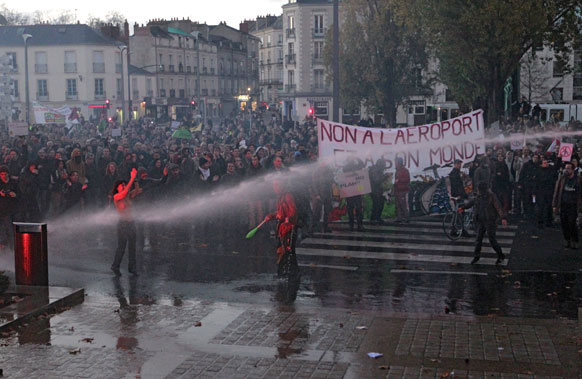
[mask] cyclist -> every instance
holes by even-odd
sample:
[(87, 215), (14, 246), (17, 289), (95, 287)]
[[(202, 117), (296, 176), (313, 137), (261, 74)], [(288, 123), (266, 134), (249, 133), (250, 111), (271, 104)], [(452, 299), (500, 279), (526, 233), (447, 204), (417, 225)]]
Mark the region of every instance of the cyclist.
[(277, 179), (273, 181), (273, 189), (278, 197), (277, 206), (277, 211), (264, 217), (266, 221), (276, 219), (278, 223), (277, 226), (277, 234), (279, 242), (277, 249), (278, 258), (277, 262), (278, 266), (278, 277), (289, 276), (296, 276), (298, 272), (298, 265), (295, 251), (295, 247), (297, 235), (297, 219), (298, 221), (297, 208), (293, 196), (283, 188), (282, 182)]
[(477, 233), (476, 242), (474, 253), (474, 257), (470, 264), (476, 264), (480, 259), (482, 243), (485, 233), (487, 233), (490, 244), (497, 254), (498, 258), (495, 264), (499, 264), (506, 258), (496, 239), (496, 231), (499, 218), (501, 219), (503, 227), (507, 225), (505, 214), (495, 195), (489, 189), (487, 182), (480, 182), (478, 188), (478, 196), (459, 207), (458, 211), (461, 212), (474, 206), (474, 214)]

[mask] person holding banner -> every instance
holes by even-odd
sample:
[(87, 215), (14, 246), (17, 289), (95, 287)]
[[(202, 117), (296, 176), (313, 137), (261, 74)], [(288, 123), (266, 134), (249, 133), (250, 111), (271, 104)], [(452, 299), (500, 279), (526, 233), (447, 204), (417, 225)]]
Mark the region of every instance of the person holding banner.
[(396, 170), (394, 186), (394, 193), (396, 201), (396, 214), (397, 216), (396, 223), (409, 223), (408, 198), (408, 194), (410, 190), (410, 175), (408, 170), (404, 166), (402, 158), (396, 158)]
[[(346, 197), (347, 210), (349, 221), (349, 225), (350, 231), (354, 231), (354, 211), (355, 215), (357, 224), (357, 231), (364, 231), (363, 224), (363, 200), (362, 195), (354, 195), (356, 196)], [(353, 155), (350, 155), (347, 159), (346, 164), (343, 169), (344, 173), (356, 171), (360, 170), (365, 167), (364, 163)]]
[(565, 248), (577, 249), (579, 240), (578, 229), (576, 223), (578, 214), (582, 213), (582, 177), (574, 175), (574, 165), (569, 162), (565, 164), (564, 173), (558, 180), (555, 187), (552, 204), (554, 213), (560, 213), (561, 226), (565, 240)]

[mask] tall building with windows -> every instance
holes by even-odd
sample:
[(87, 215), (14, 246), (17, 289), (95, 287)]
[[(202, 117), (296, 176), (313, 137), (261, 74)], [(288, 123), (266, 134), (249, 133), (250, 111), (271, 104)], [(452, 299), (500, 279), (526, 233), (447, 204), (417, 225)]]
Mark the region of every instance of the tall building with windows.
[(323, 59), (324, 45), (328, 31), (332, 29), (333, 19), (333, 0), (290, 0), (282, 8), (284, 69), (283, 74), (283, 81), (284, 85), (281, 99), (283, 103), (282, 112), (282, 118), (289, 120), (301, 121), (313, 112), (314, 116), (326, 119), (330, 117), (333, 108), (332, 87), (331, 81), (326, 72)]
[(259, 72), (260, 102), (266, 104), (272, 109), (278, 109), (280, 106), (280, 93), (284, 92), (283, 79), (284, 74), (283, 25), (283, 16), (269, 16), (259, 17), (249, 25), (250, 33), (260, 39), (259, 52)]
[(30, 121), (34, 122), (32, 107), (35, 102), (54, 108), (65, 106), (78, 108), (85, 118), (103, 116), (106, 98), (110, 101), (113, 110), (108, 110), (109, 116), (113, 115), (116, 109), (121, 113), (122, 105), (122, 72), (127, 75), (127, 65), (122, 63), (122, 54), (125, 59), (125, 53), (122, 47), (123, 43), (115, 40), (83, 24), (57, 25), (40, 24), (21, 26), (0, 26), (0, 55), (8, 55), (11, 59), (11, 76), (13, 88), (13, 114), (22, 120), (26, 120), (25, 55), (24, 34), (32, 35), (27, 41), (28, 47), (29, 96), (31, 107)]

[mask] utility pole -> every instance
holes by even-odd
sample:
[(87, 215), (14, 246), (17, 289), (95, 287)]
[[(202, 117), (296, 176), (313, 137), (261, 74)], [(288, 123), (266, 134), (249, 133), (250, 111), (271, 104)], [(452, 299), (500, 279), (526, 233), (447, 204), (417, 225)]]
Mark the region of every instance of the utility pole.
[(120, 124), (123, 124), (124, 120), (125, 119), (124, 114), (126, 110), (125, 107), (124, 80), (123, 59), (123, 50), (127, 50), (127, 46), (123, 45), (124, 46), (117, 46), (120, 51), (121, 74), (121, 86), (120, 91), (121, 89), (122, 106), (122, 110)]
[(333, 40), (332, 51), (333, 59), (332, 57), (333, 69), (333, 115), (332, 122), (339, 122), (339, 53), (339, 0), (333, 0)]
[(32, 38), (32, 35), (28, 34), (22, 34), (23, 40), (24, 38), (25, 50), (25, 84), (26, 106), (26, 119), (27, 125), (30, 125), (30, 105), (29, 88), (28, 53), (28, 39)]

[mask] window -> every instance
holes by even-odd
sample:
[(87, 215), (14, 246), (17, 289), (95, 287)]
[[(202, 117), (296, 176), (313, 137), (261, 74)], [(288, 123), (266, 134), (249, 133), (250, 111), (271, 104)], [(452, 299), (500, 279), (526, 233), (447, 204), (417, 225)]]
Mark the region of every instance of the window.
[(94, 81), (95, 85), (95, 92), (94, 92), (96, 100), (97, 99), (103, 98), (105, 97), (104, 84), (104, 79), (100, 78), (96, 78)]
[(323, 35), (324, 31), (323, 19), (323, 15), (315, 15), (314, 18), (314, 35), (319, 35), (317, 36)]
[(74, 51), (65, 51), (65, 55), (64, 72), (67, 73), (73, 73), (77, 72), (76, 52)]
[(47, 56), (46, 52), (35, 52), (35, 72), (38, 73), (47, 73), (48, 71)]
[(294, 43), (290, 42), (289, 44), (288, 42), (288, 54), (290, 55), (294, 53)]
[(288, 27), (289, 29), (293, 29), (295, 28), (294, 21), (294, 16), (288, 16)]
[(11, 80), (11, 95), (16, 98), (20, 97), (19, 96), (19, 91), (18, 80)]
[(582, 74), (577, 74), (574, 76), (573, 85), (573, 100), (582, 100)]
[(290, 85), (294, 85), (294, 72), (295, 71), (291, 70), (289, 71), (288, 72), (288, 84)]
[(152, 86), (152, 80), (149, 78), (147, 78), (146, 81), (145, 86), (146, 84), (146, 96), (151, 97), (153, 95)]
[(76, 99), (77, 95), (77, 80), (75, 79), (66, 79), (66, 98), (69, 99)]
[(18, 67), (17, 63), (16, 54), (15, 52), (9, 52), (6, 54), (9, 58), (9, 64), (13, 71), (17, 71)]
[(103, 51), (93, 51), (93, 72), (96, 73), (103, 73), (105, 72), (105, 68), (104, 57)]
[(317, 41), (315, 42), (314, 43), (314, 60), (318, 61), (322, 60), (323, 56), (323, 41)]
[(278, 45), (282, 45), (283, 43), (283, 36), (284, 35), (280, 34), (278, 36)]
[(553, 101), (562, 101), (563, 99), (563, 88), (555, 88), (550, 91), (550, 92)]
[(121, 54), (120, 52), (116, 52), (115, 55), (115, 72), (117, 73), (121, 73), (122, 69), (122, 65)]
[(564, 62), (560, 61), (554, 61), (553, 64), (553, 77), (559, 77), (563, 76), (564, 66)]
[(48, 89), (47, 80), (43, 79), (41, 80), (37, 80), (37, 97), (39, 100), (44, 99), (48, 97)]
[(324, 70), (318, 69), (319, 70), (314, 70), (314, 88), (316, 89), (320, 89), (324, 88)]

